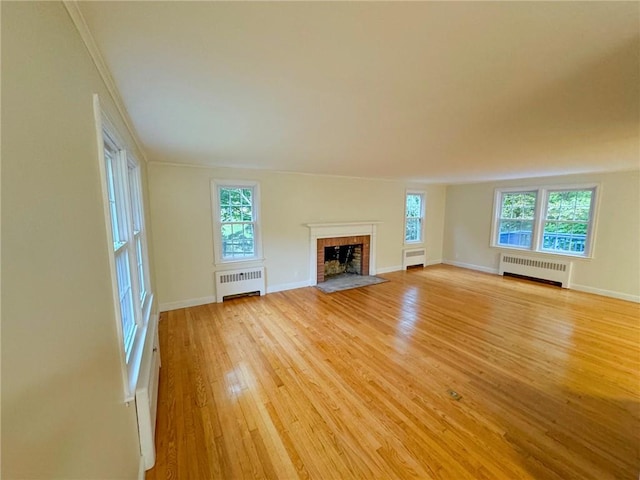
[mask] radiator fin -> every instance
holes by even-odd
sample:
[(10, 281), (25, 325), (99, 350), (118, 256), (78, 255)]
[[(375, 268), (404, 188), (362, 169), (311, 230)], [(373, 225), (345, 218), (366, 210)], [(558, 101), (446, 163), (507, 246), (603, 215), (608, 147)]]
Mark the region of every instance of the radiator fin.
[(503, 262), (513, 264), (534, 267), (540, 268), (548, 270), (553, 270), (565, 272), (567, 269), (567, 263), (559, 263), (519, 257), (507, 256), (503, 256)]
[(255, 270), (253, 271), (224, 274), (220, 275), (220, 283), (223, 284), (235, 282), (239, 282), (247, 280), (260, 279), (262, 278), (262, 270)]

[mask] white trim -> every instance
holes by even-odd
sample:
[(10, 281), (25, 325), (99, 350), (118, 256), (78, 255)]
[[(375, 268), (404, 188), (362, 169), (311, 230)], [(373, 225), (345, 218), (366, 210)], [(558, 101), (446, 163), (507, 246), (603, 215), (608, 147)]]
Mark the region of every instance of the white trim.
[(172, 302), (163, 303), (159, 305), (159, 312), (163, 312), (196, 306), (208, 304), (212, 303), (216, 303), (216, 296), (207, 296), (203, 297), (190, 299)]
[(377, 221), (371, 221), (367, 222), (344, 222), (322, 223), (309, 223), (305, 225), (310, 229), (309, 252), (309, 260), (310, 270), (309, 285), (313, 286), (317, 284), (317, 239), (325, 238), (359, 236), (370, 236), (369, 275), (374, 275), (377, 273), (376, 268), (376, 239), (377, 225), (381, 223)]
[[(426, 191), (413, 189), (406, 189), (404, 197), (404, 220), (403, 241), (405, 246), (415, 246), (417, 247), (424, 244), (426, 212)], [(421, 197), (420, 227), (419, 239), (414, 241), (406, 241), (407, 217), (407, 199), (408, 195), (417, 195)]]
[[(603, 289), (582, 285), (572, 283), (569, 290), (572, 290), (587, 293), (634, 302), (636, 303), (640, 303), (640, 295), (630, 294)], [(498, 269), (494, 269), (482, 266), (446, 260), (441, 263), (454, 266), (478, 271), (498, 275)]]
[(397, 265), (395, 266), (378, 268), (376, 272), (376, 274), (381, 274), (393, 272), (402, 270), (402, 266), (401, 265)]
[[(388, 273), (396, 271), (406, 270), (401, 265), (399, 266), (387, 267), (379, 268), (377, 271), (378, 274), (384, 273)], [(424, 267), (435, 265), (438, 265), (443, 263), (442, 259), (437, 259), (433, 260), (426, 260), (423, 266)]]
[(454, 261), (444, 259), (442, 263), (449, 265), (478, 271), (491, 274), (498, 274), (498, 269), (494, 268), (477, 265)]
[(112, 76), (103, 57), (83, 16), (77, 1), (68, 1), (62, 1), (80, 36), (87, 49), (90, 56), (110, 95), (123, 122), (135, 144), (138, 151), (146, 163), (149, 163), (132, 123)]
[(284, 170), (275, 170), (264, 168), (240, 166), (234, 166), (214, 164), (205, 164), (185, 162), (170, 162), (151, 160), (148, 164), (153, 165), (172, 167), (185, 167), (190, 168), (213, 169), (242, 170), (254, 173), (257, 172), (264, 172), (291, 175), (313, 176), (343, 179), (351, 179), (371, 181), (378, 181), (390, 183), (404, 184), (409, 183), (419, 184), (427, 186), (437, 185), (446, 186), (449, 184), (440, 182), (435, 183), (422, 181), (413, 181), (409, 180), (405, 182), (404, 179), (385, 177), (367, 177), (347, 175), (343, 175), (320, 173), (314, 173)]
[[(333, 227), (341, 228), (353, 226), (374, 225), (378, 225), (383, 222), (377, 221), (364, 221), (362, 222), (342, 222), (320, 223), (309, 223), (303, 224), (311, 229), (321, 229)], [(318, 238), (329, 238), (333, 235), (326, 235)]]
[(271, 286), (267, 286), (266, 290), (267, 294), (272, 293), (283, 291), (290, 290), (307, 287), (311, 286), (308, 280), (307, 281), (295, 282), (283, 284), (279, 284)]
[[(249, 262), (259, 262), (263, 260), (262, 240), (261, 231), (261, 201), (260, 182), (253, 180), (239, 180), (211, 179), (211, 186), (212, 218), (212, 228), (214, 252), (214, 265), (218, 267), (229, 264), (245, 264)], [(219, 194), (219, 188), (224, 186), (228, 187), (251, 188), (253, 192), (252, 206), (254, 221), (254, 246), (255, 254), (253, 257), (241, 258), (223, 259), (221, 248), (222, 239), (220, 227), (222, 223), (220, 217)]]
[(139, 479), (137, 480), (145, 480), (145, 468), (144, 457), (140, 455), (138, 474), (137, 478)]
[(573, 284), (571, 286), (571, 290), (574, 290), (587, 293), (614, 298), (633, 302), (640, 303), (640, 295), (636, 295), (619, 292), (581, 285)]

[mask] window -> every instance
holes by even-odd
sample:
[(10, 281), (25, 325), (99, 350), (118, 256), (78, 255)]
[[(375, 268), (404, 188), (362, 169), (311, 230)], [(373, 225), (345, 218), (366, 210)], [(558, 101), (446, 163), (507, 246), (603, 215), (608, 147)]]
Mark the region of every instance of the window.
[(113, 127), (106, 117), (99, 111), (99, 105), (96, 100), (97, 117), (103, 175), (103, 184), (105, 204), (105, 215), (112, 244), (112, 271), (113, 291), (116, 317), (123, 355), (123, 377), (125, 381), (125, 401), (131, 400), (134, 394), (153, 297), (149, 280), (148, 260), (140, 169), (136, 160), (127, 152)]
[(126, 192), (123, 188), (122, 182), (125, 164), (125, 152), (119, 149), (109, 135), (105, 131), (104, 154), (111, 228), (113, 239), (113, 252), (116, 270), (120, 316), (126, 360), (129, 360), (138, 326), (136, 320), (132, 278), (130, 274), (130, 256), (129, 247), (130, 239), (127, 210), (125, 206), (126, 202)]
[(531, 248), (532, 244), (532, 236), (535, 217), (537, 191), (528, 191), (526, 192), (508, 192), (502, 193), (499, 217), (499, 232), (497, 240), (497, 244), (501, 246), (506, 246)]
[(494, 224), (493, 246), (524, 249), (538, 252), (587, 257), (592, 256), (592, 240), (595, 221), (595, 205), (597, 186), (593, 185), (560, 187), (538, 187), (531, 189), (500, 189), (496, 191), (496, 210)]
[(405, 206), (405, 243), (421, 243), (423, 240), (423, 236), (425, 208), (424, 201), (425, 196), (423, 192), (407, 192)]
[(583, 190), (551, 190), (547, 192), (544, 224), (541, 250), (546, 251), (582, 255), (588, 250), (588, 234), (590, 230), (593, 200), (595, 188)]
[(258, 184), (254, 182), (213, 182), (212, 188), (215, 217), (215, 234), (214, 243), (216, 251), (216, 258), (218, 262), (226, 262), (255, 260), (260, 257), (259, 228), (259, 191)]

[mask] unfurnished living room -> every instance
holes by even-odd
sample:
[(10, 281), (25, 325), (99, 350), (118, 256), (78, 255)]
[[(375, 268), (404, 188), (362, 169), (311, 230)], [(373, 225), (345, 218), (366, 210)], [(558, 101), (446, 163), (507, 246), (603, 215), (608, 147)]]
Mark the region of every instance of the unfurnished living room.
[(287, 479), (638, 479), (640, 474), (640, 2), (165, 2), (1, 1), (1, 37), (1, 478), (6, 479)]

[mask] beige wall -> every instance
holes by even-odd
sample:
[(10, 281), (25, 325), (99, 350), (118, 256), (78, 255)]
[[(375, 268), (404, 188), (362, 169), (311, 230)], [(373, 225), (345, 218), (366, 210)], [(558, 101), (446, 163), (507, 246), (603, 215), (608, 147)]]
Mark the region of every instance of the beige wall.
[(109, 271), (107, 238), (103, 212), (92, 99), (96, 91), (122, 134), (126, 134), (99, 76), (62, 3), (36, 2), (13, 3), (2, 2), (2, 277), (2, 478), (137, 479), (139, 455), (135, 406), (125, 406)]
[(490, 247), (494, 194), (495, 188), (526, 185), (600, 183), (600, 203), (593, 255), (592, 259), (574, 259), (573, 287), (597, 293), (619, 296), (640, 301), (640, 171), (602, 174), (573, 175), (534, 179), (451, 186), (447, 187), (444, 259), (449, 262), (492, 271), (497, 270), (500, 251), (514, 251)]
[(397, 268), (402, 264), (404, 197), (407, 188), (418, 188), (427, 191), (426, 246), (429, 260), (439, 262), (442, 254), (442, 237), (445, 187), (439, 186), (420, 186), (400, 182), (221, 168), (215, 169), (166, 165), (151, 163), (149, 167), (149, 181), (152, 224), (154, 233), (154, 256), (156, 260), (157, 290), (161, 306), (175, 306), (189, 301), (209, 298), (214, 295), (214, 258), (212, 224), (211, 179), (255, 180), (260, 182), (263, 244), (268, 290), (300, 286), (309, 279), (309, 230), (304, 224), (316, 222), (380, 221), (377, 237), (377, 269)]

